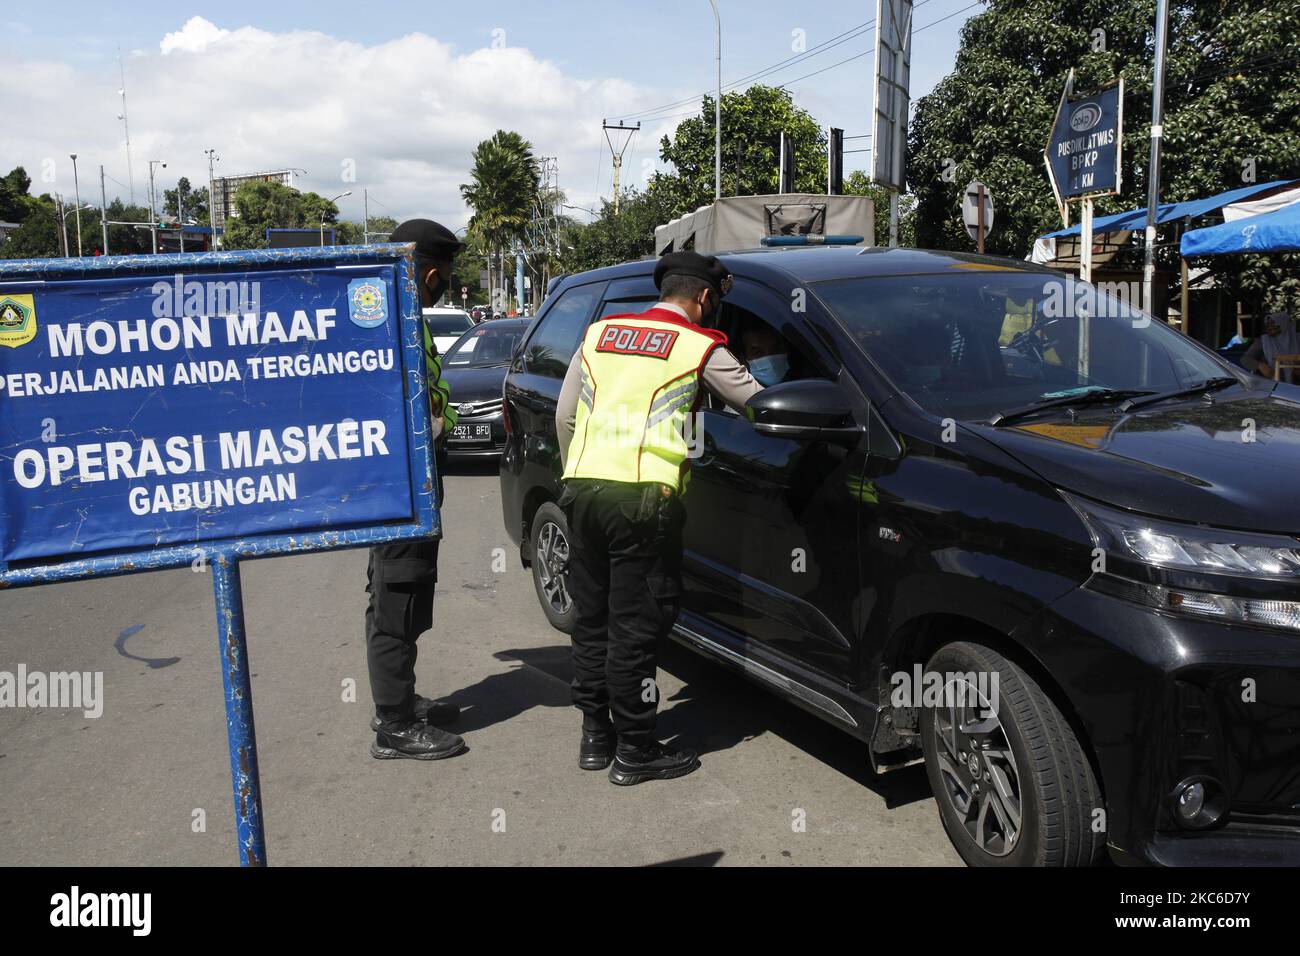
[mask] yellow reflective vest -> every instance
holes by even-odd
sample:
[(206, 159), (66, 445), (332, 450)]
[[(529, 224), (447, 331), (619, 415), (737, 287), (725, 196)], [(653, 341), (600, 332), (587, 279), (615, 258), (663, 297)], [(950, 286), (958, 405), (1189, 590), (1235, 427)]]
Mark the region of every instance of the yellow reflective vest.
[(724, 334), (692, 325), (670, 310), (652, 309), (638, 315), (614, 315), (591, 324), (581, 346), (582, 378), (573, 439), (567, 453), (564, 478), (603, 479), (630, 483), (659, 482), (681, 492), (689, 466), (688, 423), (701, 398), (700, 375), (712, 349), (727, 342)]
[(423, 348), (425, 359), (427, 384), (430, 401), (431, 419), (442, 418), (443, 424), (442, 434), (448, 436), (458, 421), (458, 416), (451, 404), (451, 395), (449, 386), (441, 376), (442, 360), (427, 324), (422, 321), (423, 337)]

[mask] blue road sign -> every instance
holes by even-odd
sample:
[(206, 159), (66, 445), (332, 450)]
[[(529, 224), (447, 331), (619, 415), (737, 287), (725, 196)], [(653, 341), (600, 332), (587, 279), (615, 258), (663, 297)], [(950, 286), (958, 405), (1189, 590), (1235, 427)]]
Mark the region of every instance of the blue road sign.
[(184, 566), (213, 573), (241, 864), (262, 864), (266, 861), (238, 565), (251, 558), (439, 535), (420, 315), (409, 245), (388, 245), (0, 262), (0, 588)]
[(1065, 199), (1120, 192), (1121, 166), (1123, 87), (1119, 83), (1092, 96), (1080, 97), (1066, 97), (1058, 113), (1047, 151), (1047, 157), (1058, 199)]

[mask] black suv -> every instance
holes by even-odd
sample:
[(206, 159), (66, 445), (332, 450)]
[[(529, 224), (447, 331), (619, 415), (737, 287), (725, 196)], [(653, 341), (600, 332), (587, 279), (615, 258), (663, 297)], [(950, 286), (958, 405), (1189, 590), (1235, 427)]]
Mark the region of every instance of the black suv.
[[(1285, 490), (1300, 474), (1300, 389), (1247, 375), (1179, 333), (1087, 285), (1023, 262), (952, 253), (825, 247), (722, 254), (736, 281), (718, 321), (725, 332), (764, 321), (787, 343), (790, 374), (752, 399), (746, 417), (706, 404), (687, 491), (683, 609), (673, 636), (862, 740), (878, 772), (924, 760), (946, 832), (971, 865), (1088, 864), (1101, 858), (1167, 864), (1300, 862), (1300, 497)], [(567, 277), (555, 288), (513, 360), (503, 391), (508, 438), (500, 466), (504, 517), (551, 622), (564, 631), (573, 615), (564, 579), (570, 541), (561, 510), (554, 412), (562, 377), (588, 323), (653, 303), (652, 260)]]

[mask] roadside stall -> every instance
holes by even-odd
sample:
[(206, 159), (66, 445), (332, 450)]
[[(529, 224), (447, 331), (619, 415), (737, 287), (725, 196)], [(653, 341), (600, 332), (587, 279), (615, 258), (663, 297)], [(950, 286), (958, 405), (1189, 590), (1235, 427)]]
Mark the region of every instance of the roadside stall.
[[(1300, 190), (1292, 190), (1282, 196), (1289, 197), (1289, 204), (1280, 206), (1275, 203), (1262, 207), (1266, 210), (1243, 218), (1232, 219), (1220, 225), (1189, 231), (1183, 235), (1180, 245), (1180, 253), (1185, 263), (1188, 258), (1240, 254), (1262, 254), (1300, 251)], [(1278, 354), (1272, 363), (1275, 378), (1280, 378), (1285, 370), (1300, 368), (1300, 353)]]
[[(1157, 228), (1163, 226), (1175, 234), (1165, 242), (1201, 231), (1190, 228), (1197, 221), (1216, 214), (1229, 221), (1300, 200), (1300, 180), (1290, 179), (1250, 185), (1199, 199), (1160, 204), (1157, 213)], [(1141, 301), (1138, 278), (1110, 265), (1145, 228), (1147, 208), (1141, 207), (1095, 219), (1093, 223), (1092, 261), (1099, 267), (1092, 281), (1116, 286), (1110, 291), (1137, 306)], [(1043, 235), (1036, 240), (1030, 258), (1033, 262), (1078, 272), (1081, 260), (1081, 225), (1075, 225)], [(1185, 334), (1190, 331), (1188, 316), (1191, 291), (1212, 281), (1212, 272), (1207, 270), (1194, 274), (1187, 261), (1188, 255), (1185, 249), (1180, 256), (1178, 326)], [(1157, 295), (1156, 317), (1167, 319), (1166, 296)]]

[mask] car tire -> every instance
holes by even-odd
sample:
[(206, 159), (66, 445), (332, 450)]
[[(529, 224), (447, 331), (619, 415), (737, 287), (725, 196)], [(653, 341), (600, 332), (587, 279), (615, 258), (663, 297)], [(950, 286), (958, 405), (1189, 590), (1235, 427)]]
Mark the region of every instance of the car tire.
[(538, 510), (531, 523), (531, 566), (533, 579), (538, 599), (544, 613), (552, 626), (567, 634), (573, 632), (575, 613), (572, 598), (568, 589), (568, 564), (571, 539), (566, 517), (561, 509), (553, 502), (546, 502)]
[(944, 674), (944, 686), (971, 686), (969, 680), (948, 681), (947, 675), (976, 675), (976, 688), (982, 675), (986, 683), (977, 699), (983, 707), (963, 708), (961, 700), (923, 701), (920, 724), (926, 769), (945, 831), (963, 860), (970, 866), (1088, 866), (1099, 862), (1105, 850), (1104, 803), (1095, 774), (1069, 722), (1036, 681), (1020, 667), (992, 649), (975, 643), (955, 642), (940, 648), (927, 663), (926, 674)]

